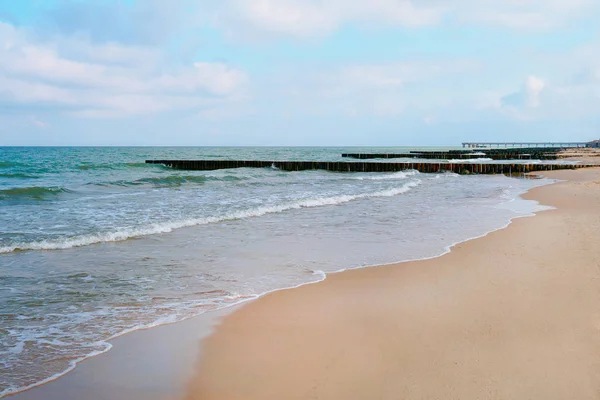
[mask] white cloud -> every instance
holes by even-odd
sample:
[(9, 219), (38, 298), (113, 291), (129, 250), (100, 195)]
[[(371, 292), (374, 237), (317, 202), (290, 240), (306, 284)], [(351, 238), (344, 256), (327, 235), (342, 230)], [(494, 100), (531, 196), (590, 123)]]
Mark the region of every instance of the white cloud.
[(247, 78), (243, 71), (223, 63), (198, 62), (180, 67), (169, 66), (158, 53), (149, 49), (112, 43), (97, 45), (76, 37), (55, 37), (45, 41), (35, 40), (25, 31), (5, 23), (0, 23), (0, 101), (23, 106), (40, 106), (60, 108), (83, 115), (114, 116), (166, 111), (202, 109), (239, 96)]
[(56, 7), (44, 15), (48, 25), (67, 35), (88, 35), (96, 43), (116, 41), (127, 43), (163, 44), (183, 31), (190, 33), (185, 40), (198, 34), (195, 29), (209, 24), (238, 39), (278, 37), (282, 35), (303, 38), (329, 34), (348, 24), (373, 27), (419, 27), (437, 25), (447, 22), (473, 25), (490, 25), (529, 30), (549, 29), (569, 23), (582, 16), (591, 17), (600, 15), (600, 4), (596, 0), (361, 0), (148, 0), (126, 4), (120, 1), (106, 1), (90, 3), (61, 0)]
[(499, 103), (500, 107), (508, 108), (510, 112), (520, 111), (526, 109), (536, 109), (540, 107), (540, 97), (542, 92), (546, 87), (545, 81), (540, 78), (530, 74), (526, 79), (522, 87), (519, 91), (502, 96)]
[[(563, 55), (551, 62), (544, 61), (552, 56), (537, 53), (514, 63), (515, 49), (528, 46), (530, 41), (499, 51), (482, 51), (481, 59), (490, 62), (482, 69), (473, 61), (436, 60), (435, 48), (427, 49), (428, 61), (411, 60), (403, 53), (391, 53), (386, 59), (393, 60), (393, 54), (401, 54), (404, 61), (398, 62), (364, 58), (371, 54), (360, 47), (371, 43), (367, 33), (356, 47), (353, 64), (336, 63), (335, 53), (318, 66), (310, 49), (298, 48), (305, 60), (292, 68), (276, 46), (253, 46), (253, 57), (267, 56), (267, 62), (253, 62), (257, 71), (251, 83), (243, 71), (226, 63), (203, 61), (180, 54), (181, 44), (193, 36), (193, 55), (203, 50), (197, 44), (214, 37), (211, 30), (203, 37), (207, 23), (236, 37), (277, 39), (282, 37), (319, 38), (349, 25), (372, 28), (441, 26), (445, 29), (460, 26), (499, 26), (530, 30), (549, 29), (569, 23), (584, 15), (597, 19), (597, 0), (384, 0), (205, 0), (182, 7), (183, 2), (175, 0), (189, 15), (184, 18), (169, 16), (174, 23), (156, 37), (150, 35), (151, 25), (134, 28), (148, 33), (144, 40), (127, 37), (133, 19), (126, 13), (120, 16), (119, 29), (112, 30), (109, 11), (102, 14), (108, 19), (89, 25), (95, 13), (78, 10), (89, 18), (57, 31), (63, 33), (40, 36), (41, 28), (34, 33), (0, 22), (0, 104), (4, 110), (18, 110), (25, 125), (42, 127), (33, 120), (59, 125), (43, 111), (48, 109), (85, 117), (148, 116), (178, 112), (181, 120), (197, 117), (216, 124), (233, 121), (268, 121), (274, 117), (305, 118), (331, 118), (341, 122), (345, 116), (394, 118), (411, 118), (420, 125), (440, 126), (451, 118), (467, 121), (500, 116), (521, 119), (548, 119), (579, 115), (596, 115), (600, 97), (600, 60), (597, 46), (583, 50), (576, 58)], [(166, 2), (154, 0), (143, 7), (154, 7), (153, 16), (170, 7)], [(444, 30), (428, 30), (425, 38), (443, 40)], [(219, 54), (220, 39), (206, 47), (213, 54)], [(235, 45), (222, 48), (224, 55), (236, 50)], [(248, 59), (247, 47), (241, 51), (239, 60)], [(437, 54), (448, 54), (452, 49), (437, 48)], [(526, 77), (529, 70), (544, 75), (543, 79), (533, 75)], [(252, 103), (247, 101), (251, 89)], [(185, 64), (173, 61), (187, 59)]]
[(510, 28), (530, 30), (551, 29), (565, 24), (588, 13), (598, 9), (598, 3), (594, 0), (483, 0), (475, 2), (454, 0), (454, 6), (453, 13), (459, 20), (468, 23), (478, 23), (491, 24)]
[(354, 24), (372, 26), (422, 27), (440, 24), (446, 20), (453, 20), (463, 24), (482, 24), (529, 30), (549, 29), (569, 23), (579, 17), (599, 12), (600, 8), (597, 0), (483, 0), (479, 1), (463, 0), (268, 0), (222, 0), (213, 3), (212, 7), (200, 6), (197, 12), (205, 22), (207, 15), (212, 15), (212, 23), (229, 34), (239, 38), (262, 36), (283, 35), (299, 37), (307, 37), (332, 33), (346, 24)]
[[(391, 64), (380, 64), (360, 65), (350, 66), (342, 68), (340, 78), (345, 81), (344, 84), (359, 85), (383, 88), (391, 88), (401, 86), (407, 82), (416, 79), (426, 73), (415, 64), (405, 63), (393, 63)], [(428, 66), (429, 69), (437, 69), (437, 66)]]
[(59, 32), (63, 36), (85, 36), (94, 43), (116, 42), (130, 44), (160, 45), (167, 42), (175, 36), (187, 22), (187, 18), (191, 11), (204, 9), (207, 0), (199, 2), (195, 0), (154, 0), (132, 1), (112, 0), (90, 1), (55, 0), (51, 2), (40, 2), (35, 8), (41, 11), (41, 19), (38, 24), (42, 31)]
[(359, 0), (223, 0), (218, 7), (213, 8), (213, 21), (216, 25), (230, 34), (246, 36), (249, 31), (255, 34), (279, 34), (303, 37), (319, 34), (331, 33), (346, 23), (373, 24), (385, 24), (410, 27), (432, 25), (440, 21), (442, 8), (438, 6), (421, 7), (416, 5), (414, 0), (373, 0), (369, 1)]
[(540, 94), (545, 87), (545, 82), (541, 79), (532, 75), (527, 78), (525, 86), (525, 91), (527, 98), (527, 106), (531, 108), (536, 108), (540, 106)]
[(318, 66), (295, 68), (283, 70), (255, 82), (259, 86), (254, 94), (259, 114), (269, 115), (273, 113), (312, 117), (334, 116), (339, 117), (397, 117), (402, 115), (417, 119), (431, 115), (438, 107), (444, 110), (464, 101), (456, 99), (460, 96), (452, 92), (452, 87), (461, 76), (466, 76), (479, 68), (478, 64), (468, 60), (446, 60), (437, 62), (425, 61), (352, 64), (325, 68)]
[(584, 74), (578, 73), (571, 76), (564, 72), (560, 79), (551, 81), (531, 75), (526, 78), (520, 90), (503, 95), (498, 92), (490, 92), (485, 96), (487, 104), (478, 111), (494, 110), (511, 119), (520, 120), (544, 120), (548, 121), (567, 120), (577, 120), (597, 116), (600, 103), (600, 79), (591, 74)]
[(38, 119), (38, 118), (34, 116), (32, 117), (31, 118), (31, 122), (36, 126), (41, 129), (46, 128), (49, 124), (45, 122)]
[(428, 125), (432, 125), (436, 123), (437, 122), (437, 118), (436, 117), (431, 115), (428, 115), (422, 118), (424, 124)]

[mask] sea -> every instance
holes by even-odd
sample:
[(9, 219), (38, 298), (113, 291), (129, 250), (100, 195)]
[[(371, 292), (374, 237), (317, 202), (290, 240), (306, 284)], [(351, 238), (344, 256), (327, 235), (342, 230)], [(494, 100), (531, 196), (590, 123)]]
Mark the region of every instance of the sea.
[(333, 272), (444, 255), (452, 245), (504, 227), (514, 218), (530, 216), (546, 207), (519, 197), (529, 189), (551, 183), (548, 179), (522, 179), (500, 175), (462, 176), (450, 173), (424, 174), (413, 171), (390, 173), (338, 173), (322, 171), (285, 172), (275, 168), (208, 171), (183, 171), (146, 163), (145, 159), (209, 159), (342, 161), (341, 153), (403, 153), (417, 148), (389, 148), (75, 147), (0, 147), (0, 397), (55, 379), (74, 368), (78, 362), (111, 349), (110, 339), (133, 331), (171, 323), (248, 301), (270, 292), (320, 281)]

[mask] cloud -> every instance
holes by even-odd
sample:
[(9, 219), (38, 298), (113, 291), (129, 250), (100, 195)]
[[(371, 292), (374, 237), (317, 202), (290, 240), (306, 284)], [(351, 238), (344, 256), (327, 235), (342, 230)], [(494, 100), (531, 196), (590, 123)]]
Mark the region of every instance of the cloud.
[(162, 44), (178, 32), (185, 23), (189, 8), (196, 9), (194, 3), (187, 0), (175, 0), (171, 1), (155, 0), (146, 0), (133, 2), (111, 1), (84, 2), (75, 0), (59, 0), (55, 6), (47, 9), (42, 17), (43, 22), (42, 28), (48, 32), (57, 32), (64, 36), (70, 36), (79, 35), (88, 37), (93, 43), (112, 42), (117, 41), (121, 43), (140, 45), (153, 45)]
[(208, 17), (212, 24), (225, 32), (230, 36), (238, 38), (258, 37), (265, 38), (284, 36), (303, 38), (330, 34), (346, 25), (353, 25), (373, 27), (396, 27), (415, 28), (427, 26), (441, 25), (449, 21), (457, 22), (463, 25), (490, 25), (522, 30), (547, 30), (569, 23), (580, 17), (600, 11), (598, 3), (594, 0), (484, 0), (475, 2), (468, 0), (327, 0), (220, 0), (207, 7), (205, 1), (197, 11), (197, 15)]
[(38, 118), (34, 116), (32, 117), (31, 118), (31, 122), (36, 126), (41, 129), (46, 128), (49, 124), (38, 119)]
[(600, 15), (600, 6), (596, 0), (483, 0), (474, 2), (470, 0), (229, 0), (150, 0), (131, 2), (108, 0), (100, 2), (85, 2), (73, 0), (57, 0), (54, 6), (46, 5), (46, 10), (41, 17), (43, 35), (58, 33), (63, 36), (84, 36), (94, 43), (117, 42), (130, 45), (156, 46), (176, 41), (184, 48), (187, 41), (197, 42), (204, 29), (212, 27), (237, 40), (258, 39), (270, 39), (282, 37), (308, 38), (329, 35), (348, 25), (372, 28), (390, 27), (417, 28), (449, 24), (497, 26), (523, 30), (547, 30), (570, 23), (578, 18)]
[(592, 11), (598, 11), (598, 2), (594, 0), (484, 0), (476, 2), (455, 0), (448, 3), (453, 5), (452, 13), (456, 19), (463, 23), (493, 25), (522, 30), (547, 30), (561, 26), (587, 15), (593, 15)]
[[(342, 0), (199, 0), (101, 1), (55, 0), (30, 7), (40, 14), (28, 19), (32, 26), (19, 26), (16, 22), (0, 23), (0, 116), (5, 132), (29, 129), (39, 136), (44, 123), (48, 136), (58, 135), (59, 130), (74, 131), (76, 124), (93, 125), (81, 117), (96, 118), (95, 128), (112, 126), (119, 133), (122, 122), (115, 117), (132, 117), (126, 122), (155, 128), (157, 138), (176, 124), (193, 137), (198, 126), (244, 139), (237, 131), (248, 132), (248, 138), (268, 134), (263, 127), (277, 127), (279, 132), (292, 123), (297, 131), (327, 123), (329, 128), (344, 125), (356, 132), (362, 120), (362, 131), (388, 120), (391, 136), (408, 123), (432, 132), (448, 125), (478, 122), (481, 128), (486, 121), (516, 123), (596, 116), (600, 97), (600, 53), (597, 44), (576, 52), (564, 49), (581, 39), (581, 33), (600, 16), (598, 0)], [(555, 47), (534, 48), (543, 36), (527, 34), (551, 29), (564, 34)], [(387, 50), (377, 30), (385, 30), (384, 40), (407, 36)], [(220, 58), (239, 60), (252, 70), (252, 80), (243, 69)], [(515, 43), (507, 43), (498, 27), (515, 30), (508, 35)], [(14, 114), (18, 129), (6, 129), (6, 121)], [(563, 28), (580, 21), (582, 29)], [(404, 40), (414, 40), (415, 45), (402, 46)], [(475, 37), (459, 42), (465, 33)], [(305, 42), (290, 45), (289, 39)], [(328, 42), (325, 38), (340, 32)], [(335, 129), (341, 139), (345, 133)]]
[(501, 107), (527, 108), (534, 109), (540, 107), (540, 95), (547, 85), (542, 79), (532, 75), (527, 77), (527, 78), (522, 88), (517, 92), (512, 93), (502, 97), (501, 100)]
[(600, 104), (600, 79), (587, 67), (583, 69), (585, 73), (579, 72), (569, 76), (566, 72), (560, 80), (548, 81), (533, 75), (527, 77), (520, 90), (506, 95), (497, 95), (494, 103), (494, 93), (489, 93), (487, 106), (481, 109), (497, 110), (503, 115), (515, 120), (541, 120), (550, 121), (567, 120), (574, 121), (592, 118), (598, 115), (598, 104)]
[(95, 43), (117, 42), (129, 45), (157, 46), (175, 42), (182, 47), (186, 46), (185, 42), (202, 40), (202, 34), (206, 28), (214, 28), (237, 40), (258, 39), (272, 39), (282, 37), (308, 38), (329, 35), (348, 25), (372, 28), (390, 27), (413, 28), (448, 25), (498, 26), (522, 30), (547, 30), (573, 22), (578, 18), (600, 15), (600, 5), (597, 0), (372, 0), (173, 0), (149, 0), (130, 2), (111, 0), (92, 2), (85, 2), (74, 0), (57, 0), (44, 6), (40, 29), (43, 35), (58, 33), (63, 36), (77, 36), (84, 37)]
[(348, 66), (341, 69), (340, 79), (345, 80), (344, 84), (367, 86), (378, 88), (390, 88), (399, 87), (408, 82), (419, 78), (439, 70), (438, 66), (434, 65), (420, 66), (416, 63), (389, 63), (385, 64), (368, 64)]
[(461, 76), (466, 76), (479, 68), (478, 64), (470, 60), (442, 60), (438, 61), (417, 60), (402, 62), (358, 63), (325, 67), (317, 65), (283, 69), (277, 72), (253, 81), (253, 98), (258, 114), (270, 118), (280, 114), (302, 116), (309, 118), (332, 116), (340, 118), (374, 117), (394, 118), (406, 115), (416, 119), (433, 114), (436, 108), (447, 109), (460, 102), (453, 92), (453, 87)]
[(303, 37), (330, 33), (348, 23), (371, 24), (385, 24), (410, 27), (432, 25), (438, 22), (441, 16), (441, 7), (418, 7), (413, 0), (372, 0), (368, 2), (361, 0), (223, 0), (220, 7), (213, 9), (217, 26), (232, 34), (238, 34), (247, 32), (275, 34)]
[(539, 107), (540, 103), (540, 94), (545, 87), (545, 82), (541, 79), (537, 77), (533, 76), (529, 76), (526, 81), (525, 85), (526, 101), (527, 106), (531, 108), (535, 108)]
[(432, 125), (436, 123), (437, 122), (437, 118), (434, 116), (428, 115), (422, 118), (424, 124), (428, 125)]
[(197, 62), (186, 65), (170, 65), (159, 53), (148, 48), (114, 43), (96, 44), (80, 39), (59, 36), (43, 41), (37, 40), (25, 30), (0, 22), (0, 102), (27, 107), (50, 107), (88, 116), (119, 116), (177, 110), (194, 110), (218, 105), (240, 96), (248, 76), (241, 70), (225, 63)]

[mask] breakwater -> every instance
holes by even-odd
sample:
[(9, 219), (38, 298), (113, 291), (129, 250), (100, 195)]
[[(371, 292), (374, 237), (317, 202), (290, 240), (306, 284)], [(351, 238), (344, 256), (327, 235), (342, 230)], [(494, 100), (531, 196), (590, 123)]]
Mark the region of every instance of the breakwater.
[(564, 148), (558, 147), (548, 147), (546, 148), (523, 148), (501, 149), (488, 149), (483, 151), (487, 157), (496, 160), (525, 159), (550, 160), (555, 160), (561, 158), (560, 153), (564, 151)]
[(451, 172), (461, 174), (509, 174), (542, 171), (587, 168), (595, 165), (577, 164), (531, 164), (483, 163), (479, 164), (467, 163), (404, 162), (329, 162), (307, 161), (272, 161), (250, 160), (147, 160), (146, 163), (153, 164), (161, 164), (172, 168), (184, 170), (201, 170), (206, 171), (224, 169), (247, 168), (274, 168), (287, 171), (322, 170), (337, 172), (395, 172), (407, 170), (416, 170), (423, 173)]
[(407, 153), (344, 153), (341, 157), (359, 159), (387, 159), (400, 158), (423, 159), (457, 160), (466, 159), (477, 159), (490, 158), (494, 160), (520, 160), (525, 159), (548, 160), (555, 160), (560, 158), (560, 152), (564, 150), (563, 148), (512, 148), (508, 149), (486, 149), (475, 152), (471, 150), (430, 151), (411, 151)]
[(341, 156), (345, 158), (364, 159), (395, 159), (399, 158), (422, 159), (438, 159), (442, 160), (459, 159), (474, 159), (491, 158), (484, 154), (475, 154), (463, 152), (412, 152), (408, 153), (346, 153)]

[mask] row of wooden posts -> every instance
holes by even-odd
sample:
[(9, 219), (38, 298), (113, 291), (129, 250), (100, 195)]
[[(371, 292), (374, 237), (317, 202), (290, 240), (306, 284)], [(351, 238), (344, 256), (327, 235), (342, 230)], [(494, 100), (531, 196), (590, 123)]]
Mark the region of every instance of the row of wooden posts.
[(439, 159), (443, 160), (454, 159), (470, 159), (487, 158), (487, 156), (482, 154), (451, 153), (447, 152), (439, 152), (441, 153), (434, 152), (422, 153), (413, 152), (409, 153), (352, 153), (342, 154), (342, 157), (346, 158), (361, 159), (399, 159), (404, 158), (417, 159)]
[(438, 159), (442, 160), (463, 159), (474, 159), (489, 158), (495, 160), (511, 160), (526, 159), (555, 160), (560, 158), (559, 149), (510, 149), (506, 151), (502, 149), (501, 150), (493, 149), (475, 153), (462, 151), (411, 151), (407, 153), (346, 153), (341, 156), (345, 158), (362, 159), (398, 159), (402, 158), (423, 159)]
[(424, 162), (330, 162), (308, 161), (271, 161), (249, 160), (147, 160), (146, 163), (159, 164), (182, 170), (212, 170), (242, 168), (274, 168), (287, 171), (322, 170), (337, 172), (394, 172), (408, 170), (416, 170), (422, 173), (452, 172), (460, 174), (509, 174), (542, 171), (587, 168), (595, 165), (577, 164), (534, 164), (516, 163), (512, 164), (504, 163), (446, 163)]

